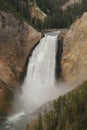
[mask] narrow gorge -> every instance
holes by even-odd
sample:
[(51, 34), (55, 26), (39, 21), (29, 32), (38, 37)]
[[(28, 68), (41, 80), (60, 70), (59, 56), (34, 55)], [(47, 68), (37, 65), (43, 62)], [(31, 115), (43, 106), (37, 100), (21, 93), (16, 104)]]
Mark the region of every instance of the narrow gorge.
[[(86, 102), (87, 96), (86, 92), (87, 86), (87, 51), (87, 13), (85, 12), (82, 17), (78, 19), (68, 28), (58, 29), (59, 28), (53, 29), (52, 28), (57, 26), (54, 26), (50, 29), (51, 23), (51, 17), (53, 18), (52, 24), (55, 25), (54, 22), (56, 18), (52, 16), (47, 19), (49, 21), (45, 21), (49, 14), (50, 15), (52, 14), (47, 9), (45, 13), (43, 11), (39, 14), (37, 16), (34, 9), (35, 7), (37, 11), (41, 11), (39, 7), (32, 5), (36, 3), (28, 2), (24, 0), (14, 4), (19, 4), (24, 5), (23, 11), (27, 11), (32, 6), (31, 13), (34, 11), (35, 15), (34, 19), (30, 15), (28, 20), (26, 16), (30, 14), (24, 13), (22, 17), (26, 17), (25, 21), (21, 17), (18, 19), (12, 14), (1, 10), (0, 13), (0, 130), (60, 130), (76, 130), (86, 130), (87, 125), (83, 122), (87, 122), (87, 106)], [(14, 11), (19, 11), (18, 17), (22, 15), (20, 10), (16, 9), (13, 4), (14, 1), (10, 1), (12, 2), (10, 6), (14, 7)], [(66, 18), (63, 16), (57, 25), (61, 28), (62, 22), (65, 22), (62, 20)], [(39, 18), (40, 20), (42, 13), (43, 15), (42, 17), (44, 22), (40, 23)], [(33, 28), (37, 27), (37, 26), (42, 28), (42, 34), (40, 28), (35, 28), (39, 31), (37, 31)], [(40, 115), (41, 122), (39, 122), (38, 115)], [(39, 129), (39, 124), (43, 128)], [(71, 24), (66, 21), (67, 25)], [(58, 17), (61, 16), (61, 11), (60, 14)], [(8, 5), (9, 2), (5, 3)], [(35, 17), (38, 19), (36, 21)], [(3, 1), (0, 2), (3, 4)], [(25, 10), (27, 6), (27, 10)], [(63, 27), (67, 26), (62, 26)]]

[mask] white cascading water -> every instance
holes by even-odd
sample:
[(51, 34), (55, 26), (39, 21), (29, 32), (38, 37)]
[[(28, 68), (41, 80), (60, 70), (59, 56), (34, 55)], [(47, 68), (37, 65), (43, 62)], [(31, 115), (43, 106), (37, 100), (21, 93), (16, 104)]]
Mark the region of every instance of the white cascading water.
[(25, 110), (29, 111), (29, 112), (33, 111), (41, 105), (47, 101), (54, 99), (57, 97), (58, 97), (58, 95), (57, 91), (58, 91), (55, 86), (55, 73), (56, 55), (56, 51), (58, 39), (58, 33), (60, 32), (54, 32), (53, 34), (49, 33), (47, 35), (46, 33), (44, 38), (42, 38), (40, 42), (34, 50), (31, 57), (30, 57), (28, 66), (27, 71), (27, 75), (26, 75), (24, 83), (22, 87), (22, 92), (23, 92), (21, 96), (21, 100), (24, 105)]

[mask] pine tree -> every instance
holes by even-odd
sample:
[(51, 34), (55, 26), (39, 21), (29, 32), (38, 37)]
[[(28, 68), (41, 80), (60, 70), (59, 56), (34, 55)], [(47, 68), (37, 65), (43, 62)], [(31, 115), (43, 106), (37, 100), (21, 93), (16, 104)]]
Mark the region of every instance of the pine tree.
[(39, 115), (37, 126), (37, 130), (43, 130), (43, 122), (41, 112)]

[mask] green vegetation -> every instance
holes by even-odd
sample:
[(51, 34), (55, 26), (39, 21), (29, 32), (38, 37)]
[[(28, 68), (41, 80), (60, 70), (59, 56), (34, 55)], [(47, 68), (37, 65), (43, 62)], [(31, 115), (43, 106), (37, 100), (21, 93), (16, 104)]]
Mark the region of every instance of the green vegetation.
[[(68, 1), (69, 0), (0, 0), (0, 10), (3, 10), (13, 13), (13, 15), (22, 21), (24, 20), (26, 21), (37, 29), (42, 30), (42, 29), (55, 28), (65, 28), (70, 26), (77, 18), (81, 16), (83, 12), (87, 11), (87, 0), (83, 0), (81, 3), (77, 3), (74, 5), (67, 8), (67, 10), (62, 11), (61, 7), (64, 3)], [(44, 11), (47, 15), (47, 18), (44, 23), (40, 20), (35, 18), (31, 18), (30, 12), (29, 7), (30, 9), (30, 2), (34, 2), (32, 3), (35, 4), (40, 7), (40, 9)]]
[[(54, 108), (53, 111), (47, 112), (46, 111), (43, 117), (42, 121), (38, 121), (37, 125), (39, 125), (39, 122), (43, 122), (43, 126), (44, 130), (87, 130), (87, 81), (85, 82), (77, 88), (71, 92), (65, 95), (60, 97), (56, 100), (55, 100), (53, 104)], [(41, 130), (43, 129), (39, 129), (37, 130)]]
[(42, 116), (40, 112), (38, 120), (38, 124), (36, 124), (35, 129), (36, 130), (43, 130), (43, 125)]
[(30, 14), (28, 10), (30, 10), (28, 8), (27, 1), (24, 2), (19, 0), (0, 0), (0, 10), (3, 10), (7, 12), (11, 12), (14, 16), (21, 20), (25, 19), (26, 21), (30, 20)]
[(0, 10), (3, 11), (10, 12), (11, 13), (18, 19), (22, 22), (25, 20), (26, 22), (33, 26), (37, 29), (41, 30), (42, 26), (42, 21), (38, 20), (40, 19), (31, 18), (30, 12), (29, 8), (30, 10), (30, 4), (31, 0), (0, 0)]
[(76, 3), (73, 5), (69, 7), (65, 10), (62, 10), (61, 8), (63, 4), (64, 6), (64, 2), (65, 3), (69, 0), (36, 0), (38, 5), (48, 16), (46, 21), (45, 22), (45, 27), (48, 28), (64, 28), (68, 27), (78, 18), (83, 14), (83, 12), (87, 11), (87, 0), (84, 0), (80, 3)]

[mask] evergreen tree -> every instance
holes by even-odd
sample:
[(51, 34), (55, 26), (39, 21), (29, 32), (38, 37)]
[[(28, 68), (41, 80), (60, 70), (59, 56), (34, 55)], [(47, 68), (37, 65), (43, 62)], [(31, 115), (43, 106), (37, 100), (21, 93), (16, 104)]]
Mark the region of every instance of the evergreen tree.
[(87, 81), (85, 82), (76, 89), (69, 93), (65, 95), (60, 97), (56, 100), (55, 100), (53, 104), (54, 104), (54, 107), (53, 111), (47, 112), (45, 112), (43, 119), (43, 123), (45, 127), (45, 130), (57, 130), (55, 129), (62, 130), (86, 130), (87, 128)]
[(43, 122), (41, 112), (39, 115), (37, 126), (37, 130), (43, 130)]

